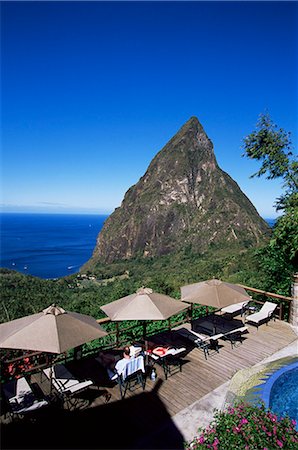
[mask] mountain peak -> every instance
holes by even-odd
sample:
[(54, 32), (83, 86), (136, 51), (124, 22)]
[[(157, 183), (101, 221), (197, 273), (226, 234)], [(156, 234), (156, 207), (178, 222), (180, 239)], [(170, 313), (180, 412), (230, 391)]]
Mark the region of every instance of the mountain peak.
[(146, 172), (135, 185), (127, 191), (121, 205), (107, 220), (98, 237), (97, 244), (92, 257), (92, 262), (100, 261), (107, 262), (139, 256), (152, 256), (165, 254), (189, 248), (195, 253), (204, 253), (210, 245), (237, 245), (241, 248), (255, 245), (262, 241), (269, 229), (265, 221), (260, 217), (252, 204), (232, 178), (218, 167), (214, 154), (213, 145), (196, 117), (191, 117), (153, 159)]
[(191, 116), (184, 124), (182, 127), (183, 128), (189, 127), (187, 128), (195, 127), (201, 127), (202, 129), (202, 126), (199, 121), (197, 117), (195, 116)]
[(196, 116), (193, 116), (185, 122), (176, 134), (175, 136), (180, 135), (191, 133), (197, 134), (198, 133), (202, 133), (206, 134), (203, 128), (203, 127)]
[(159, 165), (159, 171), (162, 171), (160, 166), (164, 164), (166, 167), (166, 171), (176, 178), (181, 170), (186, 176), (189, 170), (196, 171), (197, 168), (201, 167), (204, 162), (210, 164), (214, 167), (217, 165), (213, 149), (213, 145), (211, 141), (208, 137), (197, 117), (192, 116), (177, 132), (153, 159), (147, 171), (151, 172), (153, 168)]

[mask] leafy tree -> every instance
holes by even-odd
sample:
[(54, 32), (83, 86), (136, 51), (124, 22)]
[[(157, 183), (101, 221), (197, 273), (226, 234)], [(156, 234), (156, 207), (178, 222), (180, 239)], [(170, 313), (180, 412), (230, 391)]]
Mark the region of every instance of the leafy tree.
[(260, 266), (266, 276), (267, 285), (265, 288), (273, 287), (282, 293), (288, 294), (290, 290), (291, 280), (293, 272), (298, 270), (298, 160), (293, 154), (290, 133), (278, 127), (273, 122), (268, 113), (260, 115), (256, 130), (246, 137), (243, 144), (244, 156), (257, 160), (262, 162), (261, 167), (252, 177), (265, 175), (267, 179), (274, 179), (281, 178), (283, 182), (284, 193), (276, 202), (276, 210), (283, 212), (282, 216), (278, 219), (274, 227), (272, 237), (268, 245), (257, 252)]
[(277, 200), (276, 207), (277, 210), (283, 210), (292, 207), (298, 206), (298, 161), (293, 154), (292, 149), (292, 145), (289, 132), (277, 127), (273, 122), (268, 113), (260, 115), (257, 125), (257, 130), (253, 132), (245, 138), (243, 147), (245, 152), (244, 155), (248, 157), (262, 162), (260, 169), (250, 177), (266, 175), (266, 179), (273, 179), (282, 178), (284, 182), (285, 194)]

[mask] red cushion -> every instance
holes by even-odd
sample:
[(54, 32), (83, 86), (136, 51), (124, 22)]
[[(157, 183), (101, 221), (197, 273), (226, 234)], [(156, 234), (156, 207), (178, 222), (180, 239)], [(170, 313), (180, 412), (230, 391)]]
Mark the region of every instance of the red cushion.
[(157, 356), (161, 356), (165, 355), (165, 354), (167, 351), (167, 349), (162, 347), (156, 347), (153, 351), (153, 353), (157, 355)]

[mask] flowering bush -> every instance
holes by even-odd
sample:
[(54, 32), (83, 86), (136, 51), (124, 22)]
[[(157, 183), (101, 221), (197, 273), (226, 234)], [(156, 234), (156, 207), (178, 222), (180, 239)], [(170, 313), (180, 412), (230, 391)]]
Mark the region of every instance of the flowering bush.
[(214, 419), (206, 429), (199, 429), (199, 436), (195, 438), (184, 446), (188, 450), (210, 449), (215, 450), (271, 450), (276, 449), (293, 450), (297, 450), (298, 446), (298, 433), (295, 429), (296, 422), (287, 417), (285, 418), (279, 418), (269, 410), (265, 408), (263, 404), (259, 407), (243, 403), (239, 403), (233, 407), (229, 407), (226, 411), (216, 411)]

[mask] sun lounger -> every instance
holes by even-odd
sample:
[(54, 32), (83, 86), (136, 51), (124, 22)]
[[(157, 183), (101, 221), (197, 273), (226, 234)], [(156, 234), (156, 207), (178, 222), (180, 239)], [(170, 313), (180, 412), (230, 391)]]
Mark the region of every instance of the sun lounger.
[(193, 343), (201, 350), (204, 352), (205, 360), (209, 354), (209, 349), (214, 348), (219, 353), (218, 341), (223, 335), (222, 333), (211, 335), (211, 336), (198, 333), (192, 330), (190, 324), (186, 323), (180, 328), (175, 328), (175, 331)]
[(94, 383), (90, 380), (85, 380), (81, 381), (76, 379), (63, 364), (57, 364), (52, 368), (48, 368), (43, 370), (44, 373), (58, 392), (60, 394), (65, 395), (63, 394), (70, 395), (76, 393), (85, 389)]
[(13, 414), (23, 414), (31, 412), (48, 405), (48, 401), (44, 399), (42, 400), (37, 399), (25, 377), (21, 377), (21, 378), (13, 380), (7, 383), (3, 387), (3, 391), (6, 398)]
[(221, 309), (221, 313), (231, 316), (234, 315), (239, 314), (243, 315), (244, 312), (247, 305), (248, 305), (249, 301), (246, 301), (230, 305)]
[(169, 375), (173, 374), (173, 366), (178, 367), (181, 372), (182, 370), (182, 361), (180, 357), (183, 352), (187, 351), (185, 347), (176, 348), (172, 347), (168, 348), (160, 346), (156, 346), (156, 347), (149, 351), (145, 351), (145, 354), (149, 356), (153, 362), (153, 366), (156, 362), (160, 363), (164, 371), (165, 379), (167, 379)]
[(257, 312), (246, 317), (246, 322), (248, 322), (252, 323), (258, 327), (262, 323), (266, 322), (267, 326), (269, 321), (273, 316), (273, 314), (278, 304), (266, 301), (263, 305), (259, 312)]

